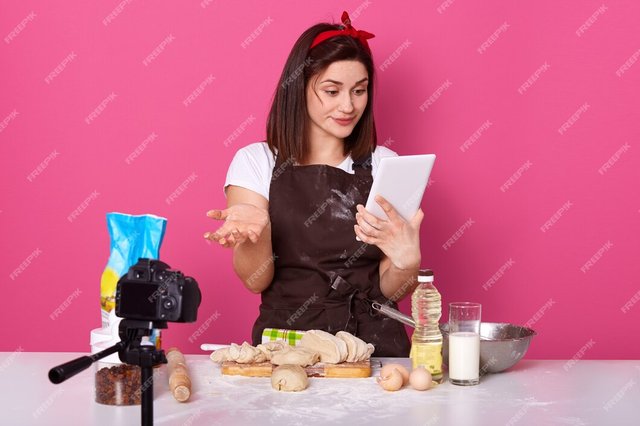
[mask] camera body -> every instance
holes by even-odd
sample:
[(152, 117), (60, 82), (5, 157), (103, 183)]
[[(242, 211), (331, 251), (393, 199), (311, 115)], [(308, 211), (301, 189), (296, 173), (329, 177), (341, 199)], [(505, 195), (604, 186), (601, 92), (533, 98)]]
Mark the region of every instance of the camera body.
[(179, 271), (171, 270), (169, 265), (161, 261), (141, 257), (136, 264), (131, 266), (126, 274), (121, 277), (117, 284), (116, 293), (116, 306), (115, 310), (118, 317), (134, 320), (150, 321), (195, 322), (197, 318), (197, 311), (201, 301), (201, 294), (197, 283), (193, 278), (186, 276)]

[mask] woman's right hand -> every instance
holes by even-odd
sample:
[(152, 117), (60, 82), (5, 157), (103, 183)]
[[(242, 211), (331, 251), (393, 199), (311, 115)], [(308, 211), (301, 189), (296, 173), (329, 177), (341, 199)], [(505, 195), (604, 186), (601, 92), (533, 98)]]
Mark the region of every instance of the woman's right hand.
[(214, 241), (225, 247), (233, 247), (248, 240), (255, 244), (258, 240), (262, 232), (270, 226), (270, 221), (268, 211), (249, 203), (239, 203), (222, 210), (211, 210), (207, 212), (207, 216), (215, 220), (224, 220), (224, 224), (219, 229), (214, 232), (205, 232), (204, 238)]

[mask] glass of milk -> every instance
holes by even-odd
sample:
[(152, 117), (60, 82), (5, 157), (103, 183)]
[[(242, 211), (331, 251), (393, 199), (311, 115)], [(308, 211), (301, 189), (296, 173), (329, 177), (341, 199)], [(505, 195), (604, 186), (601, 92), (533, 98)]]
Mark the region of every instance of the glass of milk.
[(466, 386), (479, 384), (480, 343), (481, 304), (468, 302), (455, 302), (449, 304), (449, 332), (448, 345), (449, 361), (448, 365), (449, 371), (449, 379), (452, 384)]

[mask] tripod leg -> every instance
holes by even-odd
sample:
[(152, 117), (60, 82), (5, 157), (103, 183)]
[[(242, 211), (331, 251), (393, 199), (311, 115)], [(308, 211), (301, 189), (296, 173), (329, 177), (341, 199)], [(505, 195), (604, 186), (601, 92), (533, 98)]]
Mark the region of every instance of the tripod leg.
[(141, 367), (141, 426), (153, 426), (153, 368), (149, 366), (150, 367)]

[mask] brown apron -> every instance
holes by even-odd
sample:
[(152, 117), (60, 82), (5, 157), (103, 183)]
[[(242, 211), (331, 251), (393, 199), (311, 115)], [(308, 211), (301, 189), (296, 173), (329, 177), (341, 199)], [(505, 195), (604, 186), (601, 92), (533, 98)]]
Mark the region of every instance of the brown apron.
[(269, 212), (271, 221), (275, 271), (272, 283), (262, 294), (260, 312), (252, 331), (253, 345), (260, 343), (263, 329), (268, 328), (305, 330), (320, 329), (333, 334), (343, 329), (376, 346), (374, 356), (405, 357), (409, 356), (410, 344), (406, 331), (401, 323), (378, 313), (371, 308), (372, 300), (398, 308), (381, 294), (379, 282), (379, 264), (382, 254), (378, 247), (356, 241), (354, 231), (356, 204), (365, 204), (372, 183), (370, 154), (369, 157), (354, 162), (354, 175), (338, 168), (325, 165), (294, 166), (289, 162), (276, 161), (270, 186)]

